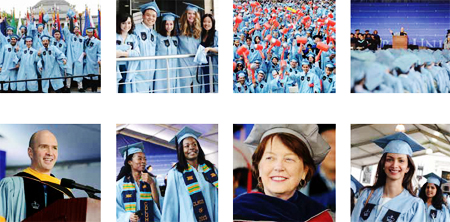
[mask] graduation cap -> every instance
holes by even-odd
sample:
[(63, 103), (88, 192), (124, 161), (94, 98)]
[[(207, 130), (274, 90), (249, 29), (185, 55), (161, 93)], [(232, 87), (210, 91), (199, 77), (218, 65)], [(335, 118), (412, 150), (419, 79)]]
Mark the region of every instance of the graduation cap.
[(173, 13), (169, 12), (167, 13), (163, 13), (162, 16), (162, 21), (173, 21), (177, 18), (179, 18), (179, 16)]
[(46, 24), (48, 22), (50, 18), (48, 14), (47, 13), (43, 16), (43, 20)]
[(309, 61), (305, 59), (304, 59), (301, 64), (303, 65), (301, 66), (305, 65), (309, 65)]
[(13, 30), (13, 27), (9, 26), (5, 29), (8, 30)]
[(251, 146), (257, 147), (265, 137), (277, 133), (285, 133), (290, 134), (296, 137), (302, 141), (306, 145), (313, 160), (316, 165), (320, 164), (330, 150), (330, 146), (324, 140), (318, 132), (318, 126), (315, 124), (255, 124), (252, 130), (249, 135), (245, 141), (245, 143)]
[(180, 144), (182, 140), (186, 138), (191, 137), (197, 140), (198, 140), (198, 136), (199, 138), (202, 134), (199, 132), (198, 132), (187, 126), (186, 126), (180, 130), (174, 137), (174, 138), (171, 139), (169, 143), (176, 145), (176, 141), (179, 145)]
[(355, 197), (357, 193), (358, 194), (361, 189), (362, 188), (364, 187), (358, 180), (351, 175), (351, 188), (353, 191), (353, 192), (355, 195)]
[(67, 13), (67, 15), (69, 18), (73, 18), (75, 16), (75, 12), (71, 9), (69, 9)]
[(25, 28), (23, 29), (27, 30), (27, 27), (23, 25), (21, 25), (19, 29)]
[(10, 35), (10, 39), (15, 38), (17, 41), (19, 39), (18, 35), (13, 33), (14, 34)]
[(86, 32), (94, 32), (95, 28), (93, 27), (88, 27), (87, 29), (86, 27)]
[(186, 10), (189, 11), (193, 11), (198, 12), (199, 8), (200, 10), (204, 10), (204, 9), (196, 5), (191, 3), (183, 2), (183, 3), (187, 5)]
[(290, 61), (298, 62), (298, 60), (297, 59), (293, 57), (293, 58), (290, 59)]
[(412, 65), (420, 60), (416, 55), (412, 54), (409, 54), (401, 56), (400, 57), (394, 60), (393, 64), (394, 68), (397, 67), (403, 72), (406, 73), (408, 72)]
[(426, 175), (423, 177), (427, 178), (427, 183), (432, 183), (437, 185), (438, 186), (439, 186), (444, 183), (448, 183), (446, 182), (448, 181), (440, 177), (433, 173), (430, 173)]
[(265, 77), (265, 74), (263, 70), (261, 69), (260, 69), (256, 72), (259, 74), (263, 74)]
[(23, 39), (26, 41), (33, 41), (33, 37), (29, 36), (27, 36)]
[(262, 62), (258, 59), (257, 59), (253, 62), (256, 63), (260, 63)]
[(121, 147), (119, 147), (119, 150), (123, 158), (125, 158), (135, 153), (142, 152), (144, 153), (144, 144), (142, 142), (138, 142), (138, 143), (131, 144)]
[(51, 38), (51, 37), (47, 35), (43, 35), (41, 38), (42, 42), (44, 40), (50, 40)]
[(388, 153), (405, 154), (412, 157), (412, 153), (418, 151), (426, 149), (412, 138), (403, 132), (399, 132), (394, 134), (375, 140), (373, 140), (374, 143), (383, 149), (384, 149), (383, 153)]
[(242, 72), (238, 72), (238, 77), (240, 78), (241, 77), (245, 77), (245, 72), (241, 71)]
[(335, 68), (333, 63), (329, 62), (331, 63), (327, 63), (325, 66), (325, 67), (330, 68)]
[(38, 25), (37, 23), (37, 28), (42, 27), (44, 27), (44, 24), (40, 23)]
[(157, 17), (161, 16), (160, 15), (160, 11), (159, 8), (156, 3), (157, 2), (151, 2), (144, 4), (140, 6), (140, 9), (143, 15), (144, 13), (145, 15), (145, 11), (150, 9), (156, 12), (157, 13)]
[(306, 55), (308, 57), (315, 57), (315, 54), (311, 52)]

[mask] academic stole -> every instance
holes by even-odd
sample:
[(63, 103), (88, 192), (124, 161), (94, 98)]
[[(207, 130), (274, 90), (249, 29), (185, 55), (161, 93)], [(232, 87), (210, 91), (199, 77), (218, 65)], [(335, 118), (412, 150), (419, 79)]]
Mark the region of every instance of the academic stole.
[[(143, 217), (140, 218), (140, 221), (154, 221), (153, 201), (150, 184), (141, 180), (139, 189), (140, 191), (140, 209), (143, 213)], [(131, 177), (124, 177), (122, 196), (126, 212), (136, 212), (136, 189), (133, 178)]]
[[(188, 169), (183, 171), (183, 177), (186, 185), (193, 204), (194, 213), (198, 222), (211, 222), (211, 217), (210, 219), (207, 207), (197, 179), (193, 171), (193, 167), (188, 164)], [(218, 189), (218, 177), (214, 170), (209, 168), (206, 164), (199, 165), (203, 170), (203, 174), (206, 180)]]

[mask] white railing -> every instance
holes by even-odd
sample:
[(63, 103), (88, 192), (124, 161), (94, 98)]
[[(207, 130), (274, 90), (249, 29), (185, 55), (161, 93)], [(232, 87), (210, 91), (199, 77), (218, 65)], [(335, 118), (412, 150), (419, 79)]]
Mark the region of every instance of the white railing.
[(138, 73), (150, 71), (158, 71), (167, 70), (167, 78), (161, 79), (146, 80), (131, 82), (118, 83), (118, 85), (124, 85), (136, 83), (143, 83), (150, 82), (152, 83), (158, 81), (167, 81), (167, 89), (161, 89), (149, 91), (149, 93), (154, 92), (159, 92), (166, 91), (167, 93), (171, 93), (171, 90), (176, 89), (190, 88), (192, 85), (184, 86), (180, 86), (172, 88), (170, 87), (171, 80), (192, 78), (192, 76), (170, 78), (169, 72), (170, 70), (185, 69), (194, 68), (209, 67), (209, 74), (203, 74), (197, 76), (202, 78), (205, 76), (209, 76), (209, 84), (197, 84), (193, 85), (193, 87), (206, 86), (209, 85), (210, 89), (210, 93), (214, 93), (214, 85), (218, 86), (218, 83), (214, 83), (214, 76), (218, 76), (218, 73), (214, 73), (214, 67), (218, 65), (212, 65), (212, 56), (207, 56), (210, 65), (187, 66), (183, 67), (170, 67), (169, 59), (179, 59), (186, 58), (195, 57), (195, 54), (185, 54), (181, 55), (176, 55), (156, 56), (138, 57), (116, 58), (116, 62), (140, 61), (149, 60), (157, 60), (166, 59), (166, 68), (158, 69), (139, 70), (133, 71), (126, 71), (120, 72), (120, 74), (129, 72)]

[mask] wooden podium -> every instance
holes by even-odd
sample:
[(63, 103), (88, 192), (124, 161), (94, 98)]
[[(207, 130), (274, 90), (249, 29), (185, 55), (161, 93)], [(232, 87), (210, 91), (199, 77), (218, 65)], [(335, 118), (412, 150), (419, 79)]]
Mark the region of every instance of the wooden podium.
[(408, 47), (408, 37), (406, 36), (395, 36), (394, 34), (393, 39), (393, 45), (392, 45), (394, 49), (407, 49)]
[(56, 221), (60, 222), (77, 221), (90, 221), (101, 221), (101, 201), (89, 198), (73, 198), (71, 199), (62, 199), (58, 200), (49, 206), (45, 208), (31, 216), (22, 221), (24, 222), (39, 221)]

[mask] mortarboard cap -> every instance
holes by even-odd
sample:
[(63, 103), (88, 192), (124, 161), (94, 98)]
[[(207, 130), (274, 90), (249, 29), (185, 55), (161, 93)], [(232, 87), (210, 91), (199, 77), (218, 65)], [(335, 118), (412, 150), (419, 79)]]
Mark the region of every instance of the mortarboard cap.
[(197, 138), (201, 136), (201, 133), (194, 130), (187, 126), (186, 126), (180, 130), (174, 137), (174, 138), (171, 139), (169, 143), (174, 144), (178, 143), (178, 144), (182, 142), (182, 140), (186, 138), (191, 137), (197, 140), (199, 139)]
[(388, 153), (405, 154), (412, 157), (412, 153), (418, 151), (426, 149), (412, 138), (403, 132), (399, 132), (394, 134), (372, 141), (374, 142), (374, 143), (383, 149), (384, 149), (383, 153)]
[(51, 37), (47, 35), (43, 35), (41, 38), (41, 40), (50, 40), (51, 38)]
[(157, 17), (161, 16), (160, 15), (160, 11), (156, 3), (157, 2), (151, 2), (144, 4), (140, 6), (140, 9), (143, 15), (145, 12), (145, 11), (150, 9), (156, 12), (157, 13)]
[(37, 28), (42, 27), (44, 27), (44, 24), (40, 23), (38, 25), (37, 23)]
[(173, 13), (169, 12), (167, 13), (163, 13), (162, 16), (162, 21), (175, 21), (176, 18), (179, 18), (179, 16)]
[(328, 68), (335, 68), (333, 64), (334, 63), (329, 62), (331, 63), (327, 63), (325, 66)]
[(432, 183), (438, 185), (436, 186), (440, 186), (442, 184), (447, 182), (448, 181), (440, 177), (433, 173), (430, 173), (426, 175), (423, 177), (427, 178), (427, 183)]
[(120, 152), (123, 158), (127, 158), (126, 157), (135, 153), (142, 152), (144, 153), (144, 144), (141, 142), (137, 142), (139, 143), (130, 144), (119, 148), (119, 152)]
[(309, 61), (305, 59), (302, 61), (302, 66), (305, 65), (309, 65)]
[(187, 5), (186, 10), (189, 11), (189, 10), (192, 11), (198, 12), (198, 9), (203, 10), (204, 10), (204, 9), (198, 6), (191, 3), (183, 2), (183, 3)]
[(290, 134), (296, 137), (305, 143), (313, 160), (316, 165), (320, 164), (330, 150), (330, 146), (326, 143), (318, 132), (318, 126), (314, 124), (255, 124), (252, 130), (249, 135), (244, 142), (252, 147), (257, 147), (265, 137), (277, 133), (285, 133)]
[(23, 39), (26, 41), (33, 41), (33, 37), (29, 36), (27, 36)]
[(10, 39), (15, 38), (17, 41), (19, 39), (18, 35), (14, 33), (11, 35), (10, 34)]
[(93, 27), (89, 27), (85, 29), (87, 30), (85, 31), (94, 32), (95, 28)]
[(15, 29), (11, 26), (8, 26), (6, 29), (7, 30), (12, 30)]
[(362, 187), (363, 189), (363, 185), (351, 175), (351, 187), (353, 191), (353, 192), (355, 195), (355, 197), (357, 193), (358, 194), (361, 189)]

